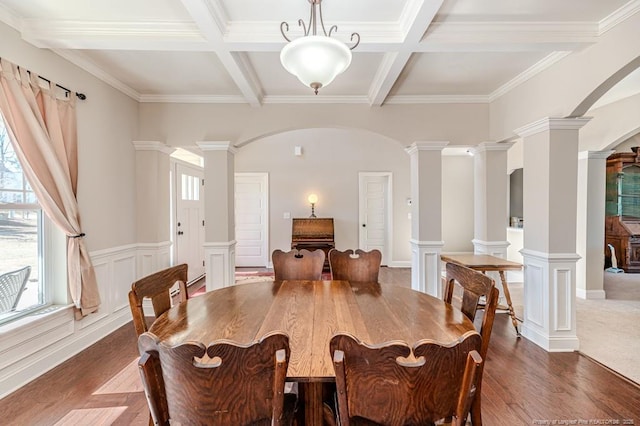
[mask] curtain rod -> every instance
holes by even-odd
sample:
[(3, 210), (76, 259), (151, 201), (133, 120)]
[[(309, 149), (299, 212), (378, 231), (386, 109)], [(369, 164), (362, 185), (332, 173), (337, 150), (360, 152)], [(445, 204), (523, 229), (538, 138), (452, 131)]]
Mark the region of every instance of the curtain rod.
[[(68, 94), (72, 92), (71, 90), (61, 85), (56, 83), (55, 86), (65, 91), (67, 93), (64, 95), (68, 96)], [(85, 100), (87, 98), (85, 94), (79, 92), (75, 92), (76, 96), (81, 100)], [(50, 84), (52, 82), (48, 79), (37, 74), (38, 78), (39, 78), (45, 81)], [(30, 76), (32, 71), (28, 70), (27, 70)], [(22, 67), (18, 66), (17, 66), (19, 70)]]
[[(71, 90), (61, 85), (56, 83), (55, 85), (59, 88), (65, 91), (67, 96), (69, 95), (67, 94), (72, 92)], [(75, 92), (76, 96), (81, 100), (85, 100), (86, 99), (86, 95), (82, 93), (78, 92)], [(38, 78), (39, 78), (47, 82), (47, 83), (51, 84), (51, 81), (48, 79), (37, 74)], [(31, 70), (27, 70), (28, 73), (31, 74)]]

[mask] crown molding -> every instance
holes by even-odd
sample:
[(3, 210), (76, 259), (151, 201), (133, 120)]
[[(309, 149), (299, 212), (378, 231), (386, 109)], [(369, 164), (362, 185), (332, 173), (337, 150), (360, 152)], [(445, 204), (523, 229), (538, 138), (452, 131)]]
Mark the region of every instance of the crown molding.
[(490, 101), (489, 97), (485, 95), (391, 95), (385, 100), (384, 104), (476, 104), (489, 103)]
[(133, 144), (136, 151), (156, 151), (164, 153), (170, 156), (175, 150), (175, 148), (167, 146), (165, 143), (157, 141), (132, 141), (132, 145)]
[(51, 49), (53, 52), (94, 76), (95, 77), (133, 99), (139, 102), (140, 100), (140, 94), (132, 88), (113, 77), (91, 61), (85, 58), (80, 52), (68, 50)]
[(409, 155), (413, 155), (419, 151), (440, 151), (442, 152), (449, 143), (448, 141), (416, 141), (406, 148), (405, 150)]
[(591, 117), (568, 118), (554, 118), (546, 117), (514, 130), (517, 135), (524, 138), (544, 131), (557, 130), (578, 130), (588, 123), (591, 119)]
[(626, 4), (603, 19), (599, 23), (599, 28), (598, 35), (602, 35), (627, 19), (631, 17), (640, 11), (640, 0), (634, 0)]
[(200, 141), (195, 143), (203, 152), (208, 151), (225, 151), (229, 152), (233, 154), (237, 153), (238, 151), (236, 147), (232, 145), (230, 141)]
[(506, 151), (510, 149), (516, 142), (510, 142), (506, 141), (504, 142), (483, 142), (472, 148), (473, 153), (478, 153), (492, 151)]
[(559, 52), (554, 52), (548, 55), (544, 58), (497, 89), (488, 96), (489, 102), (492, 102), (511, 91), (511, 90), (555, 64), (573, 52), (567, 51), (557, 51)]
[(139, 102), (144, 103), (182, 103), (205, 104), (248, 104), (247, 100), (242, 96), (238, 95), (186, 95), (182, 94), (168, 95), (158, 95), (155, 94), (151, 95), (139, 95)]

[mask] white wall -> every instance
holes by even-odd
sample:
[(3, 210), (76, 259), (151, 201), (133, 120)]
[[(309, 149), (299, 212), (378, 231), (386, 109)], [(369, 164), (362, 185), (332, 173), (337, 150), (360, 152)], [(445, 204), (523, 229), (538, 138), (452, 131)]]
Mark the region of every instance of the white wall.
[[(270, 252), (276, 249), (289, 251), (291, 243), (291, 219), (283, 219), (285, 211), (293, 217), (309, 217), (310, 206), (307, 200), (308, 194), (313, 193), (319, 195), (315, 210), (317, 217), (333, 217), (336, 247), (341, 250), (358, 247), (359, 220), (358, 215), (358, 172), (392, 172), (394, 198), (392, 208), (393, 221), (391, 261), (409, 261), (411, 256), (409, 243), (410, 221), (407, 216), (410, 210), (405, 199), (410, 198), (409, 175), (409, 156), (397, 142), (373, 133), (357, 130), (333, 129), (308, 129), (287, 132), (263, 138), (241, 148), (235, 156), (235, 172), (269, 172)], [(303, 156), (294, 156), (294, 146), (302, 146)]]
[[(376, 134), (360, 130), (330, 129), (308, 129), (288, 132), (263, 138), (242, 147), (235, 156), (235, 172), (269, 172), (270, 198), (270, 251), (276, 249), (289, 250), (291, 241), (291, 220), (282, 218), (286, 211), (293, 217), (308, 217), (311, 211), (306, 196), (312, 192), (317, 194), (319, 199), (315, 209), (317, 217), (334, 217), (336, 247), (342, 249), (358, 247), (358, 172), (371, 172), (384, 171), (393, 173), (393, 220), (391, 264), (408, 266), (411, 260), (409, 207), (406, 200), (410, 198), (410, 181), (409, 156), (397, 142)], [(447, 212), (443, 217), (443, 237), (445, 244), (443, 250), (448, 252), (473, 251), (473, 162), (470, 156), (445, 156), (443, 158), (443, 211)], [(294, 146), (301, 146), (303, 155), (299, 157), (294, 156)]]
[(172, 146), (194, 145), (200, 141), (230, 141), (233, 146), (240, 146), (257, 139), (291, 130), (314, 128), (347, 128), (365, 129), (396, 141), (403, 147), (417, 141), (448, 141), (450, 145), (461, 145), (470, 146), (489, 139), (489, 104), (410, 104), (386, 105), (380, 108), (357, 104), (266, 104), (257, 108), (240, 104), (177, 104), (141, 103), (140, 108), (140, 140), (160, 141)]
[(474, 235), (474, 164), (473, 157), (466, 155), (451, 156), (446, 154), (447, 150), (445, 147), (443, 158), (442, 177), (442, 236), (444, 243), (442, 251), (446, 253), (463, 252), (473, 253), (474, 249), (472, 242)]

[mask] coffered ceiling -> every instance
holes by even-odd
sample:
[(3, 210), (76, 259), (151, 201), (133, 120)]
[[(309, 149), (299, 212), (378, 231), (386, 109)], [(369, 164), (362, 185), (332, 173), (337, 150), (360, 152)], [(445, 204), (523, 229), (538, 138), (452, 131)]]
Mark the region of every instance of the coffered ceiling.
[[(0, 0), (0, 20), (16, 29), (24, 40), (38, 47), (50, 49), (140, 102), (180, 102), (245, 103), (256, 107), (268, 103), (357, 103), (375, 106), (392, 103), (489, 102), (566, 56), (589, 46), (602, 34), (630, 15), (640, 11), (640, 0), (326, 0), (322, 2), (325, 25), (339, 28), (332, 36), (347, 43), (353, 31), (361, 35), (360, 45), (354, 50), (351, 67), (316, 95), (281, 66), (278, 54), (286, 42), (280, 33), (280, 22), (289, 22), (291, 39), (302, 35), (297, 19), (308, 20), (310, 8), (307, 0), (19, 0)], [(624, 96), (640, 87), (640, 78), (630, 77), (616, 96)]]

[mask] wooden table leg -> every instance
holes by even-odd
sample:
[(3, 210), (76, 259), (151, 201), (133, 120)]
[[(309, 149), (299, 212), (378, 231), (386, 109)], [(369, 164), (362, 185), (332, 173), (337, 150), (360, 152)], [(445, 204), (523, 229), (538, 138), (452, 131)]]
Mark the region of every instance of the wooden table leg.
[(304, 386), (303, 396), (304, 394), (305, 426), (323, 426), (323, 386), (322, 382), (306, 382), (299, 384)]
[(510, 294), (505, 276), (504, 271), (499, 271), (504, 293), (506, 299), (510, 317), (517, 334), (517, 338), (521, 336), (518, 326), (517, 320), (514, 309), (512, 303)]

